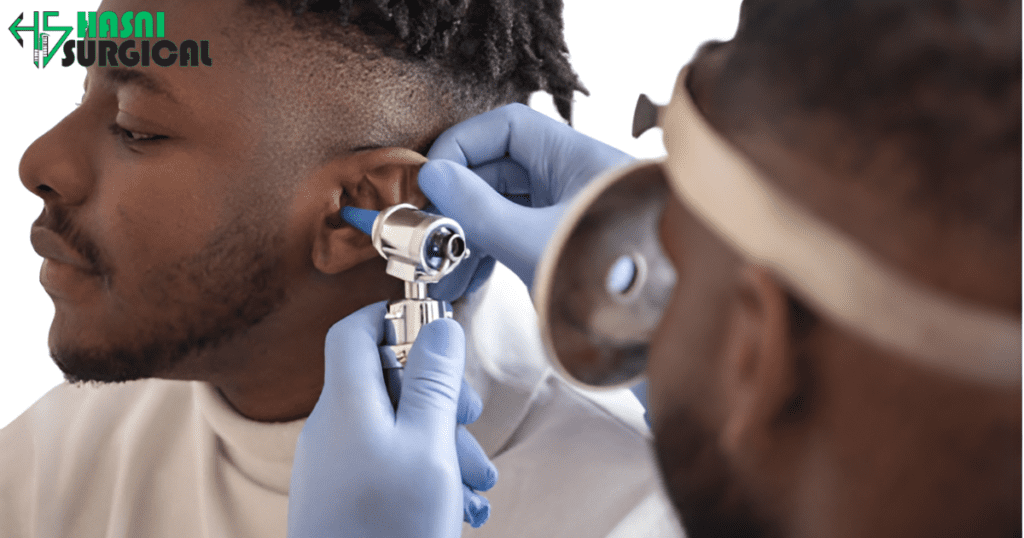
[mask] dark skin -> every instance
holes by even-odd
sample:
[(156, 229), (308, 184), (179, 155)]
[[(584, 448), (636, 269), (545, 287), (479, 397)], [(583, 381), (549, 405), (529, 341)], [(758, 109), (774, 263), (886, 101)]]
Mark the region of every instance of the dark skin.
[[(679, 272), (679, 280), (652, 347), (648, 373), (658, 455), (667, 486), (691, 536), (867, 536), (1020, 535), (1021, 388), (984, 385), (928, 369), (818, 318), (806, 334), (795, 335), (787, 290), (766, 270), (742, 259), (674, 199), (665, 211), (660, 231), (664, 248)], [(952, 231), (927, 213), (895, 207), (883, 192), (842, 192), (853, 181), (822, 181), (823, 176), (842, 179), (843, 170), (773, 141), (773, 130), (754, 121), (750, 130), (722, 133), (794, 199), (913, 277), (955, 297), (1019, 318), (1020, 281), (1019, 240), (1001, 241), (969, 227)], [(723, 113), (704, 90), (717, 75), (721, 58), (730, 53), (729, 43), (706, 48), (694, 60), (689, 87), (704, 116), (712, 123)], [(839, 127), (823, 118), (816, 132), (835, 132)]]
[[(363, 306), (401, 294), (400, 282), (384, 274), (384, 263), (364, 234), (340, 222), (337, 213), (344, 204), (377, 209), (401, 202), (425, 203), (414, 182), (421, 159), (409, 150), (383, 147), (390, 139), (414, 148), (443, 129), (443, 125), (409, 126), (417, 111), (428, 110), (422, 80), (407, 70), (389, 82), (376, 80), (398, 71), (391, 59), (377, 58), (376, 69), (345, 50), (331, 51), (331, 58), (296, 60), (289, 46), (265, 43), (257, 25), (247, 25), (241, 2), (193, 2), (160, 7), (132, 0), (105, 1), (99, 11), (166, 11), (168, 40), (208, 39), (215, 67), (89, 67), (82, 105), (26, 150), (19, 170), (24, 186), (44, 200), (44, 212), (33, 228), (33, 243), (44, 259), (40, 280), (56, 306), (49, 342), (56, 361), (70, 379), (112, 381), (148, 377), (211, 382), (242, 415), (260, 421), (283, 421), (307, 416), (317, 401), (323, 383), (323, 342), (330, 325)], [(402, 113), (396, 114), (395, 85), (405, 88)], [(262, 43), (257, 55), (242, 47)], [(275, 37), (288, 43), (287, 31)], [(303, 84), (308, 77), (322, 84)]]
[[(186, 13), (167, 7), (169, 39), (210, 38), (217, 69), (148, 68), (175, 97), (177, 104), (91, 68), (84, 104), (26, 151), (20, 172), (24, 184), (46, 202), (41, 226), (53, 228), (62, 210), (70, 224), (55, 240), (42, 231), (38, 243), (47, 258), (42, 279), (56, 306), (50, 346), (65, 356), (64, 370), (105, 371), (122, 358), (109, 352), (187, 346), (181, 359), (159, 361), (146, 376), (211, 381), (240, 413), (259, 420), (284, 420), (308, 415), (321, 391), (323, 342), (328, 326), (361, 306), (397, 293), (365, 236), (338, 224), (334, 216), (343, 203), (375, 208), (401, 200), (416, 164), (385, 153), (354, 150), (386, 144), (389, 137), (370, 129), (394, 92), (375, 93), (358, 62), (335, 71), (294, 61), (286, 46), (253, 59), (222, 33), (235, 19), (237, 3), (196, 3)], [(951, 533), (1005, 535), (1020, 522), (1020, 389), (995, 389), (927, 371), (821, 321), (803, 339), (792, 338), (785, 290), (764, 270), (745, 263), (675, 202), (666, 210), (661, 236), (681, 278), (655, 341), (650, 366), (652, 408), (666, 482), (695, 538), (703, 534), (690, 523), (702, 513), (709, 531), (800, 536), (936, 536)], [(913, 216), (913, 233), (892, 235), (873, 215), (896, 215), (881, 196), (851, 196), (858, 203), (835, 210), (816, 181), (822, 166), (772, 142), (770, 127), (725, 134), (787, 191), (897, 267), (949, 293), (1009, 313), (1020, 307), (1019, 252), (978, 244), (975, 232), (951, 236), (926, 218)], [(712, 123), (717, 113), (701, 90), (701, 80), (717, 76), (710, 50), (695, 59), (694, 94)], [(296, 82), (302, 73), (325, 77), (338, 92), (315, 94)], [(413, 148), (440, 130), (429, 125), (417, 136), (409, 126), (389, 125)], [(719, 496), (719, 506), (685, 506), (706, 486)], [(155, 8), (117, 0), (101, 7), (119, 12)], [(410, 109), (417, 110), (415, 75), (399, 80), (412, 88)], [(680, 458), (679, 447), (697, 447), (699, 459)], [(308, 146), (298, 133), (332, 142)], [(195, 349), (186, 345), (200, 335), (211, 342)], [(232, 35), (258, 41), (258, 34), (240, 29)], [(168, 137), (154, 142), (132, 143), (148, 134)], [(704, 439), (678, 439), (688, 428)], [(363, 135), (334, 140), (337, 132)]]

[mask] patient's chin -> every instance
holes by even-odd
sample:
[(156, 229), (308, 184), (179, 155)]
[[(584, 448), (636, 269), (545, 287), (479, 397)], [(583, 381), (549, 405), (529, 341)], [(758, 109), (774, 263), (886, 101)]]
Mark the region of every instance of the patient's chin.
[(159, 363), (167, 361), (151, 360), (157, 357), (146, 357), (139, 353), (122, 350), (107, 350), (80, 348), (51, 348), (51, 357), (62, 372), (66, 380), (72, 383), (90, 382), (107, 383), (117, 383), (158, 376), (168, 365)]

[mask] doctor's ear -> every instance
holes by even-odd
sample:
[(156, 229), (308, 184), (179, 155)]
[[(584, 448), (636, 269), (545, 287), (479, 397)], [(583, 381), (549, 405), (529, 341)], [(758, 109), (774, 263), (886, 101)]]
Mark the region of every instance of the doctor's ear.
[(312, 257), (315, 268), (326, 274), (337, 274), (378, 256), (369, 236), (344, 222), (339, 215), (341, 208), (348, 206), (377, 210), (401, 203), (409, 203), (421, 208), (427, 204), (427, 199), (418, 188), (417, 177), (419, 169), (428, 159), (413, 151), (403, 148), (381, 148), (362, 151), (330, 161), (315, 173), (317, 182), (328, 186), (329, 195), (322, 220), (318, 225), (314, 238)]

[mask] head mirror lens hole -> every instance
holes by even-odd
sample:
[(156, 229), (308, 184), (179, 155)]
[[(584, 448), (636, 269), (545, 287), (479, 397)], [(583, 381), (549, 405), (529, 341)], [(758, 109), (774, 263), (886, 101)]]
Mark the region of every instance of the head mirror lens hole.
[(636, 283), (638, 270), (636, 263), (632, 256), (628, 255), (622, 255), (612, 265), (607, 274), (606, 279), (606, 289), (610, 295), (616, 295), (623, 296), (629, 293), (633, 288)]

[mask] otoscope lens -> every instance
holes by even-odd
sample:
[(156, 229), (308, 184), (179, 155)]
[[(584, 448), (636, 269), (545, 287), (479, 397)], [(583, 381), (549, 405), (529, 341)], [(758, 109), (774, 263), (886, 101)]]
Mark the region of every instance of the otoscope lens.
[(464, 239), (458, 234), (453, 232), (449, 229), (443, 228), (432, 234), (426, 246), (426, 257), (429, 263), (436, 268), (441, 264), (444, 259), (454, 262), (458, 261), (465, 253), (466, 247)]
[(439, 230), (432, 234), (426, 246), (426, 253), (428, 258), (439, 257), (443, 257), (444, 251), (443, 252), (445, 241), (449, 234), (444, 230)]
[(461, 236), (453, 235), (450, 240), (448, 246), (448, 257), (453, 261), (455, 261), (462, 257), (465, 251), (465, 243)]
[(425, 247), (426, 262), (434, 269), (439, 269), (444, 263), (446, 259), (452, 262), (459, 261), (465, 250), (465, 244), (461, 236), (449, 229), (445, 228), (441, 228), (432, 234)]

